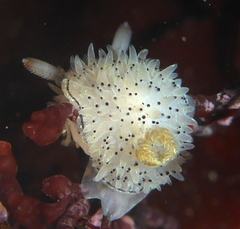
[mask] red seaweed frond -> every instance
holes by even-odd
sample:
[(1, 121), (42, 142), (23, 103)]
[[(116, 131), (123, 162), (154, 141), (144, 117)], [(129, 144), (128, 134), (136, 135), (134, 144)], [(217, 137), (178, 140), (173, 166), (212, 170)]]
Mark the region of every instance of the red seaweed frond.
[[(18, 182), (15, 177), (17, 170), (17, 166), (16, 161), (11, 152), (11, 145), (6, 142), (0, 141), (0, 198), (3, 204), (13, 216), (14, 220), (13, 224), (16, 223), (27, 228), (42, 229), (50, 228), (52, 226), (58, 225), (57, 228), (72, 228), (76, 225), (82, 224), (86, 221), (85, 217), (88, 215), (89, 205), (88, 201), (83, 198), (80, 184), (73, 183), (66, 177), (61, 175), (57, 175), (47, 178), (43, 182), (43, 187), (42, 191), (48, 196), (55, 200), (55, 203), (44, 203), (32, 197), (24, 195)], [(6, 222), (6, 211), (4, 211), (4, 206), (0, 210), (0, 222)]]
[(193, 96), (196, 102), (196, 109), (195, 118), (198, 122), (198, 127), (196, 128), (194, 134), (202, 136), (207, 136), (212, 135), (217, 125), (230, 126), (234, 118), (235, 117), (240, 115), (240, 89), (233, 89), (231, 90), (226, 90), (218, 93), (218, 94), (210, 96), (199, 95)]
[(26, 135), (33, 140), (36, 144), (40, 146), (44, 146), (52, 143), (57, 140), (62, 133), (66, 120), (71, 113), (72, 115), (72, 110), (73, 106), (71, 104), (67, 103), (62, 103), (64, 104), (56, 104), (45, 109), (40, 111), (33, 112), (31, 116), (31, 120), (23, 124), (23, 130)]

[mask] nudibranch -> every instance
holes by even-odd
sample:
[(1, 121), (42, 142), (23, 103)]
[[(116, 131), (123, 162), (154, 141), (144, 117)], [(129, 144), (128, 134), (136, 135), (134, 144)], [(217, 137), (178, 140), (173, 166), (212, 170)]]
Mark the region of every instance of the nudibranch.
[(161, 190), (161, 186), (167, 183), (171, 184), (170, 176), (183, 181), (181, 165), (185, 161), (188, 154), (187, 150), (194, 148), (191, 135), (192, 131), (191, 126), (195, 126), (196, 122), (193, 118), (195, 107), (193, 99), (186, 94), (189, 89), (181, 86), (181, 79), (176, 79), (177, 75), (174, 71), (178, 65), (172, 65), (164, 69), (160, 69), (160, 60), (147, 58), (148, 51), (145, 49), (137, 53), (134, 47), (130, 45), (131, 29), (127, 22), (120, 26), (115, 35), (112, 46), (107, 46), (107, 53), (101, 49), (98, 50), (98, 57), (95, 56), (93, 45), (90, 43), (85, 62), (77, 56), (70, 58), (71, 67), (68, 72), (39, 60), (27, 57), (23, 62), (26, 68), (37, 75), (49, 80), (53, 80), (61, 89), (56, 100), (60, 102), (67, 102), (72, 104), (78, 112), (78, 117), (75, 123), (68, 121), (74, 141), (91, 157), (82, 180), (82, 187), (85, 198), (99, 198), (102, 204), (103, 212), (111, 221), (121, 217), (139, 202), (153, 189)]

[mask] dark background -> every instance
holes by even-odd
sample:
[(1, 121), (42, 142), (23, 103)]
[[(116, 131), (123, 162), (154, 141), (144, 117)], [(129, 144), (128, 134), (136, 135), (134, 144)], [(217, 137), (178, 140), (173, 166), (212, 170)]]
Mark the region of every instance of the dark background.
[[(228, 88), (234, 88), (240, 85), (240, 55), (239, 12), (238, 1), (220, 0), (151, 0), (145, 1), (129, 0), (65, 1), (49, 0), (17, 1), (0, 0), (0, 140), (11, 142), (13, 149), (13, 153), (18, 162), (19, 168), (18, 179), (25, 193), (34, 197), (41, 197), (41, 183), (44, 178), (59, 173), (63, 174), (75, 182), (80, 182), (81, 176), (87, 162), (87, 157), (73, 146), (67, 148), (60, 146), (60, 140), (48, 146), (42, 147), (37, 146), (22, 133), (21, 125), (30, 118), (32, 112), (46, 107), (46, 103), (51, 100), (54, 94), (48, 86), (46, 81), (31, 74), (24, 68), (21, 61), (26, 57), (34, 57), (68, 70), (70, 56), (77, 54), (81, 56), (86, 53), (88, 45), (93, 42), (96, 49), (103, 48), (112, 42), (113, 35), (120, 24), (127, 20), (131, 26), (133, 33), (132, 41), (138, 52), (143, 48), (149, 49), (149, 57), (160, 59), (162, 68), (174, 63), (179, 65), (177, 71), (183, 80), (183, 85), (190, 88), (190, 93), (194, 95), (198, 94), (211, 95)], [(151, 206), (156, 206), (165, 214), (174, 218), (179, 224), (181, 229), (206, 229), (210, 228), (223, 229), (235, 229), (240, 228), (240, 173), (239, 166), (240, 158), (239, 154), (240, 148), (240, 120), (238, 117), (230, 127), (219, 127), (217, 131), (213, 136), (206, 138), (195, 137), (195, 149), (191, 151), (193, 158), (183, 166), (183, 174), (186, 180), (182, 182), (174, 180), (172, 186), (164, 186), (162, 192), (154, 191), (146, 199)], [(186, 36), (186, 43), (181, 39)]]

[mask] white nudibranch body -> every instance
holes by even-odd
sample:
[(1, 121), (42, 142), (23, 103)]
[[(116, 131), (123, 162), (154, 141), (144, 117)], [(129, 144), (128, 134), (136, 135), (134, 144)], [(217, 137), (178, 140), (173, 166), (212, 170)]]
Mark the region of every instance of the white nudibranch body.
[[(61, 88), (65, 96), (79, 112), (78, 127), (80, 140), (78, 144), (83, 147), (85, 151), (91, 158), (83, 178), (83, 193), (86, 198), (97, 198), (101, 199), (104, 214), (111, 220), (120, 218), (146, 196), (153, 189), (161, 190), (161, 185), (171, 184), (170, 176), (183, 181), (181, 165), (185, 160), (188, 153), (185, 151), (193, 148), (191, 134), (192, 128), (196, 123), (192, 116), (195, 108), (193, 100), (187, 94), (189, 88), (181, 87), (181, 81), (174, 72), (177, 67), (176, 63), (162, 70), (159, 69), (160, 61), (155, 59), (148, 59), (146, 49), (137, 53), (134, 47), (129, 45), (131, 34), (129, 25), (125, 22), (118, 30), (114, 39), (113, 46), (107, 46), (107, 53), (100, 49), (96, 58), (92, 43), (89, 47), (86, 64), (77, 56), (71, 58), (71, 69), (66, 73), (61, 83)], [(49, 80), (49, 73), (40, 73), (34, 69), (38, 64), (31, 66), (29, 70), (41, 76), (47, 75)], [(59, 73), (59, 69), (56, 69), (56, 74), (51, 73), (55, 78)]]

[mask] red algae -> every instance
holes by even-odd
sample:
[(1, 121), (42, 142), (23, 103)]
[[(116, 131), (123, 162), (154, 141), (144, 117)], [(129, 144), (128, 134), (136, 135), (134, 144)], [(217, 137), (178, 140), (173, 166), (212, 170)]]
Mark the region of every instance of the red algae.
[(38, 229), (43, 229), (47, 228), (41, 222), (41, 202), (31, 197), (26, 196), (20, 193), (15, 193), (10, 196), (9, 197), (8, 202), (13, 213), (14, 218), (19, 224), (24, 226), (28, 228), (33, 228), (33, 226)]
[(55, 200), (55, 203), (44, 203), (39, 200), (29, 196), (24, 195), (18, 182), (15, 177), (17, 170), (17, 166), (16, 161), (11, 152), (11, 145), (6, 142), (0, 141), (0, 199), (9, 212), (12, 212), (14, 219), (13, 225), (16, 223), (27, 228), (44, 229), (53, 226), (57, 223), (57, 219), (61, 219), (62, 214), (66, 219), (65, 211), (69, 212), (69, 205), (70, 209), (74, 208), (71, 218), (73, 220), (69, 223), (74, 225), (75, 222), (81, 221), (81, 218), (88, 214), (89, 207), (88, 200), (83, 199), (80, 185), (73, 183), (67, 178), (61, 175), (56, 175), (48, 178), (43, 181), (43, 187), (42, 191), (47, 195)]
[(23, 130), (26, 135), (34, 141), (37, 145), (42, 146), (48, 145), (52, 143), (57, 140), (60, 135), (62, 134), (63, 128), (67, 118), (72, 112), (72, 105), (67, 103), (63, 103), (65, 104), (57, 104), (46, 108), (46, 109), (39, 111), (33, 112), (31, 116), (31, 120), (23, 124)]
[[(43, 182), (43, 187), (42, 191), (47, 195), (54, 199), (61, 199), (64, 195), (69, 196), (70, 190), (72, 186), (72, 183), (65, 177), (61, 175), (55, 175), (54, 177), (50, 177), (45, 179)], [(69, 194), (64, 194), (67, 193)], [(80, 190), (80, 187), (79, 188)]]
[[(18, 183), (15, 177), (15, 176), (17, 172), (17, 166), (16, 161), (12, 154), (11, 150), (11, 146), (10, 144), (6, 142), (0, 141), (0, 191), (1, 189), (0, 195), (1, 199), (5, 199), (10, 197), (9, 196), (13, 193), (20, 193), (21, 191), (20, 185)], [(6, 203), (2, 201), (5, 205)]]

